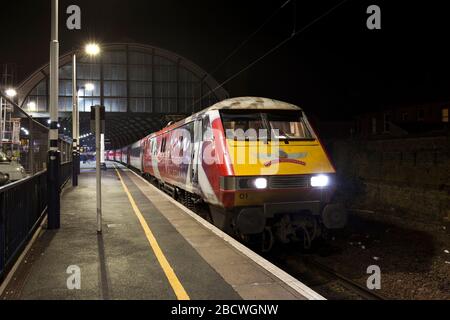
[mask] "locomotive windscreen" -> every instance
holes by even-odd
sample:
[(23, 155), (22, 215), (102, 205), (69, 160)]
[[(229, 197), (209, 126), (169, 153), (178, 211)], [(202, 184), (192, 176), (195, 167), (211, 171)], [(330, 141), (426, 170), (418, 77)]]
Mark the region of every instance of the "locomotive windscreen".
[(308, 128), (306, 121), (301, 111), (281, 110), (274, 111), (246, 110), (227, 110), (221, 112), (222, 122), (228, 138), (242, 140), (240, 139), (253, 140), (261, 137), (261, 133), (267, 132), (271, 132), (271, 137), (282, 140), (286, 139), (293, 140), (310, 140), (315, 138), (312, 133)]

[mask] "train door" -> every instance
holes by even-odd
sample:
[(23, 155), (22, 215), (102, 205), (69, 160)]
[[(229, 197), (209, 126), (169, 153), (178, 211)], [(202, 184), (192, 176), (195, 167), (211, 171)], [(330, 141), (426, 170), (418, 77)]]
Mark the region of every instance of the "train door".
[(151, 138), (144, 138), (141, 148), (141, 155), (140, 153), (141, 159), (141, 169), (144, 173), (148, 170), (147, 168), (147, 164), (151, 156), (151, 152), (153, 145), (152, 140), (149, 139)]
[(193, 186), (198, 186), (198, 171), (202, 161), (201, 158), (201, 150), (202, 138), (203, 134), (202, 133), (203, 121), (205, 121), (201, 119), (197, 119), (194, 124), (194, 144), (192, 150), (192, 159), (191, 164), (192, 162), (191, 173), (191, 181)]

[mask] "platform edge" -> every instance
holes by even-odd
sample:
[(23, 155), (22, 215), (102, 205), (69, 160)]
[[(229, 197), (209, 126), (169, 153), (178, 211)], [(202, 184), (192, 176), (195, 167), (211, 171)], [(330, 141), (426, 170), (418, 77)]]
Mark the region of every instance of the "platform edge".
[(326, 300), (326, 298), (316, 292), (297, 279), (287, 273), (270, 262), (249, 249), (227, 234), (199, 216), (194, 212), (185, 207), (165, 193), (154, 186), (152, 184), (132, 170), (126, 169), (131, 172), (143, 181), (148, 185), (186, 213), (199, 223), (229, 244), (242, 254), (273, 275), (300, 295), (309, 300)]

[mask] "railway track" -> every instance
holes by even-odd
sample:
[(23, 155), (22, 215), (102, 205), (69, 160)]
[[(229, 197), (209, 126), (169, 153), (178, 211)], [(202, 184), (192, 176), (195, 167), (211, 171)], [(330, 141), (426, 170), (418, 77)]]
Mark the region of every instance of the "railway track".
[(340, 273), (316, 260), (314, 254), (288, 250), (288, 252), (280, 249), (280, 252), (277, 250), (264, 257), (288, 273), (300, 280), (305, 284), (329, 300), (384, 300), (385, 298), (361, 284)]
[[(370, 290), (349, 278), (338, 273), (331, 268), (315, 260), (311, 254), (298, 254), (275, 253), (271, 252), (266, 258), (293, 276), (297, 278), (328, 299), (335, 300), (359, 299), (360, 300), (384, 300), (385, 298)], [(208, 216), (197, 207), (186, 207), (193, 210), (202, 217), (208, 220)], [(180, 204), (186, 206), (186, 203), (177, 199)]]
[(356, 295), (361, 297), (362, 300), (384, 300), (385, 298), (371, 290), (354, 281), (349, 278), (342, 275), (338, 273), (331, 268), (317, 261), (312, 258), (307, 258), (302, 261), (308, 266), (314, 268), (319, 271), (326, 274), (334, 279), (333, 281), (338, 282), (338, 284)]

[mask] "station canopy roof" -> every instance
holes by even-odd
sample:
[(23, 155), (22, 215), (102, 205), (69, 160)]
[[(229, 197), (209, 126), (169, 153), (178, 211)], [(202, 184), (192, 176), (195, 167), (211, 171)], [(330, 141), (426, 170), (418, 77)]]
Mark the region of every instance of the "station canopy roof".
[[(75, 53), (77, 57), (77, 78), (78, 100), (80, 115), (80, 135), (90, 134), (90, 112), (93, 105), (104, 105), (106, 110), (106, 119), (105, 138), (108, 143), (106, 149), (119, 148), (130, 144), (162, 128), (169, 122), (181, 119), (228, 97), (228, 93), (222, 88), (217, 89), (218, 83), (196, 64), (177, 54), (157, 47), (138, 44), (101, 44), (101, 53), (94, 57), (86, 55), (82, 50), (69, 52), (60, 57), (59, 86), (59, 98), (60, 134), (71, 136), (72, 102), (72, 58)], [(19, 105), (28, 113), (45, 124), (49, 116), (49, 63), (39, 69), (19, 85), (18, 90)], [(93, 142), (91, 136), (81, 141), (81, 145)]]

